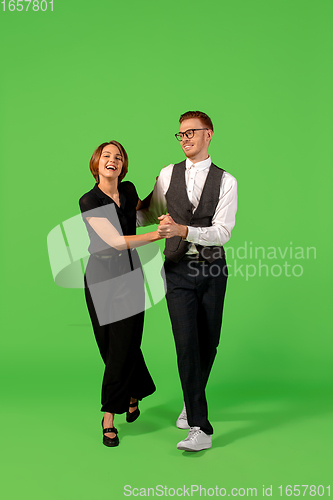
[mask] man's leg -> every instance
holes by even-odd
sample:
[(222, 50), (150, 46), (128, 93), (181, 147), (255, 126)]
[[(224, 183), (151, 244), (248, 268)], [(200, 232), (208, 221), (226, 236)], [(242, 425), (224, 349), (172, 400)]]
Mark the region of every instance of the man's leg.
[(191, 427), (199, 427), (205, 434), (212, 434), (213, 430), (207, 418), (207, 404), (205, 394), (205, 376), (202, 371), (202, 367), (197, 319), (199, 304), (197, 291), (198, 283), (199, 264), (195, 263), (195, 269), (188, 267), (189, 262), (185, 261), (175, 264), (167, 260), (165, 266), (167, 285), (167, 302), (176, 345), (178, 366), (184, 397), (187, 413), (188, 422)]
[(200, 352), (201, 367), (203, 376), (203, 383), (205, 388), (215, 358), (219, 342), (222, 322), (223, 307), (227, 281), (227, 269), (225, 259), (219, 259), (210, 264), (205, 262), (200, 279), (200, 283), (197, 290), (199, 302), (198, 313), (198, 325)]

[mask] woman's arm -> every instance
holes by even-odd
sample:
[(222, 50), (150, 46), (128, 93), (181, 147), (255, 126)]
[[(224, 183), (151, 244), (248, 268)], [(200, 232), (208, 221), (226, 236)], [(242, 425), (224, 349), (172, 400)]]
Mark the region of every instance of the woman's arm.
[[(144, 200), (142, 200), (139, 198), (136, 208), (136, 210), (139, 210), (148, 208), (150, 204), (151, 198), (153, 194), (153, 190)], [(157, 176), (156, 179), (157, 182), (159, 176)]]
[(153, 191), (143, 200), (142, 201), (139, 197), (138, 202), (136, 208), (136, 210), (139, 210), (148, 208), (150, 204), (151, 196), (152, 198)]
[(115, 228), (108, 219), (104, 218), (94, 217), (87, 217), (86, 219), (91, 226), (94, 230), (99, 236), (104, 241), (110, 246), (118, 250), (122, 250), (126, 249), (139, 247), (158, 240), (162, 239), (164, 238), (158, 235), (157, 231), (154, 231), (139, 235), (122, 236)]

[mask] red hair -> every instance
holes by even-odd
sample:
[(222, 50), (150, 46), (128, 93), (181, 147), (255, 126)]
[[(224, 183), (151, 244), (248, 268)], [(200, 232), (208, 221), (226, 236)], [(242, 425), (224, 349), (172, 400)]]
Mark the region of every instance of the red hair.
[(199, 118), (201, 121), (208, 129), (213, 131), (213, 125), (211, 120), (209, 116), (206, 114), (202, 112), (198, 111), (188, 111), (180, 116), (179, 123), (182, 123), (184, 120), (192, 118)]

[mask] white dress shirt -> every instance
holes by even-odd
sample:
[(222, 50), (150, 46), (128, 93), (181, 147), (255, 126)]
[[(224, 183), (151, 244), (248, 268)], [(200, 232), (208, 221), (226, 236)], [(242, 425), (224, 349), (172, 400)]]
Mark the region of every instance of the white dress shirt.
[[(231, 232), (235, 224), (235, 216), (237, 209), (237, 181), (233, 176), (226, 172), (222, 176), (218, 203), (212, 221), (212, 226), (206, 227), (196, 227), (188, 226), (188, 234), (185, 241), (204, 246), (223, 246), (230, 238)], [(145, 226), (156, 223), (159, 224), (158, 216), (167, 213), (167, 205), (165, 195), (169, 188), (174, 165), (171, 164), (162, 169), (155, 185), (149, 208), (137, 211), (137, 226)], [(205, 160), (194, 164), (186, 157), (186, 172), (185, 177), (187, 193), (189, 199), (194, 207), (193, 213), (198, 206), (203, 188), (212, 162), (210, 156)], [(197, 253), (196, 248), (192, 245), (188, 253)]]

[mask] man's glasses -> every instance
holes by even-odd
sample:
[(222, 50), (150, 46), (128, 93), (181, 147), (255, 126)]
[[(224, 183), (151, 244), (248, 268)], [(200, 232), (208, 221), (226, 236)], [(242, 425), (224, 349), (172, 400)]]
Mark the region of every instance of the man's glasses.
[(195, 131), (202, 130), (210, 130), (207, 128), (201, 128), (199, 129), (189, 129), (184, 132), (180, 132), (175, 134), (176, 139), (179, 141), (181, 141), (184, 137), (185, 136), (189, 139), (193, 138), (194, 134)]

